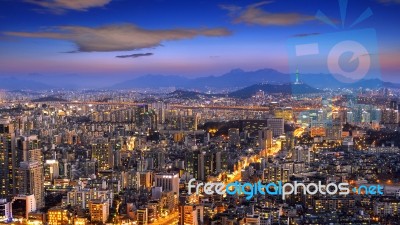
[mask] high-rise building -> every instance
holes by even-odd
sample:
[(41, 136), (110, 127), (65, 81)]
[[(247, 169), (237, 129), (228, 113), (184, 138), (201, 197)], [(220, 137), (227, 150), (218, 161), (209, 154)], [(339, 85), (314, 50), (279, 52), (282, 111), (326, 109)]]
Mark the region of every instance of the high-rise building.
[(203, 173), (199, 170), (201, 164), (204, 164), (204, 158), (200, 151), (196, 150), (197, 151), (191, 151), (187, 152), (185, 158), (186, 156), (185, 162), (186, 172), (187, 170), (189, 174), (193, 175), (194, 178), (198, 180), (202, 178), (203, 177)]
[(193, 151), (187, 153), (185, 163), (186, 161), (186, 170), (191, 174), (192, 174), (195, 179), (200, 180), (206, 180), (208, 176), (214, 174), (219, 171), (227, 169), (227, 157), (224, 153), (219, 151), (211, 150), (201, 151), (197, 150)]
[(43, 166), (40, 162), (36, 161), (31, 162), (25, 161), (20, 163), (20, 166), (18, 170), (18, 178), (17, 176), (18, 184), (18, 194), (22, 194), (27, 195), (33, 194), (35, 198), (36, 202), (36, 208), (39, 209), (44, 207), (44, 181)]
[(46, 160), (44, 166), (44, 177), (45, 181), (51, 184), (53, 181), (55, 179), (59, 177), (59, 162), (56, 160)]
[(17, 161), (18, 158), (17, 151), (15, 151), (15, 140), (14, 127), (12, 123), (11, 123), (9, 119), (0, 119), (0, 198), (5, 198), (9, 201), (16, 193), (16, 174), (18, 166)]
[(269, 118), (271, 119), (267, 119), (267, 123), (269, 128), (272, 130), (273, 136), (279, 136), (283, 134), (284, 132), (284, 119), (282, 118)]
[(40, 147), (40, 142), (36, 135), (32, 135), (30, 136), (22, 136), (18, 137), (16, 142), (17, 158), (17, 162), (19, 166), (16, 174), (18, 183), (17, 192), (18, 194), (29, 195), (33, 194), (35, 198), (36, 202), (36, 208), (39, 209), (44, 207), (44, 179), (43, 160), (43, 156), (42, 151)]
[(390, 109), (397, 110), (398, 110), (398, 106), (397, 101), (393, 100), (390, 102)]
[(4, 100), (6, 95), (4, 90), (0, 90), (0, 102), (4, 102), (2, 101)]
[(342, 123), (339, 121), (328, 121), (330, 122), (326, 123), (326, 137), (331, 140), (340, 140), (342, 137)]
[(107, 221), (109, 214), (109, 203), (107, 200), (103, 199), (98, 199), (90, 201), (89, 205), (89, 209), (90, 217), (92, 222), (97, 222), (104, 223)]
[(37, 161), (42, 163), (43, 159), (42, 154), (42, 152), (40, 148), (40, 142), (37, 136), (36, 135), (32, 135), (30, 136), (22, 136), (18, 137), (16, 143), (17, 143), (16, 148), (18, 152), (18, 163), (22, 162), (23, 161)]
[(99, 170), (105, 170), (112, 169), (114, 164), (113, 155), (113, 151), (112, 146), (108, 143), (107, 139), (97, 139), (92, 145), (92, 159), (94, 159), (97, 161)]
[(177, 194), (179, 194), (179, 175), (175, 173), (158, 173), (160, 174), (155, 174), (154, 178), (156, 187), (162, 187), (162, 191), (172, 191), (176, 193)]
[(204, 210), (203, 206), (197, 205), (182, 205), (180, 206), (179, 215), (179, 225), (196, 225), (203, 224), (204, 220), (203, 221), (204, 215)]
[(144, 124), (145, 116), (147, 115), (144, 115), (148, 112), (149, 108), (148, 110), (148, 105), (139, 105), (141, 106), (137, 106), (137, 108), (135, 110), (135, 122), (137, 126), (141, 126)]
[(240, 136), (239, 129), (237, 128), (231, 128), (228, 130), (229, 144), (232, 146), (236, 146), (240, 145)]
[(47, 218), (48, 224), (49, 225), (63, 225), (72, 224), (72, 215), (67, 209), (59, 207), (49, 208), (47, 215), (48, 213), (48, 220)]
[(398, 110), (390, 109), (386, 109), (382, 111), (382, 117), (381, 119), (382, 123), (387, 124), (397, 124), (399, 121), (399, 115)]
[(150, 188), (152, 183), (152, 181), (153, 173), (149, 171), (145, 171), (147, 172), (138, 172), (137, 175), (138, 173), (139, 182), (138, 186), (141, 187)]
[(140, 225), (147, 225), (148, 223), (148, 209), (146, 208), (142, 208), (144, 209), (138, 209), (137, 212), (137, 224)]
[(29, 213), (34, 212), (37, 210), (36, 205), (36, 200), (34, 195), (33, 194), (29, 195), (24, 195), (20, 194), (13, 197), (11, 203), (12, 213), (12, 217), (15, 218), (23, 218), (27, 219), (29, 214)]
[(260, 148), (264, 150), (269, 149), (272, 147), (273, 133), (272, 129), (268, 128), (263, 128), (263, 129), (259, 131), (259, 137), (258, 135)]

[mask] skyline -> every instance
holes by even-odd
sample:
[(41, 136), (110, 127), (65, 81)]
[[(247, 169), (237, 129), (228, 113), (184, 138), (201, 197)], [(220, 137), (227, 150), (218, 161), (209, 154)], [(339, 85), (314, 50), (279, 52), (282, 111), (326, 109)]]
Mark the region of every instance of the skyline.
[[(149, 1), (145, 2), (116, 0), (84, 0), (73, 3), (61, 0), (47, 2), (29, 0), (25, 1), (2, 1), (0, 12), (0, 77), (36, 75), (53, 76), (63, 76), (71, 74), (82, 76), (113, 76), (131, 78), (149, 74), (176, 75), (192, 78), (213, 75), (218, 76), (236, 68), (247, 70), (255, 70), (265, 68), (272, 68), (284, 73), (289, 73), (287, 42), (289, 38), (369, 28), (376, 29), (382, 80), (400, 83), (397, 74), (399, 70), (399, 31), (394, 24), (386, 22), (400, 19), (396, 13), (400, 6), (399, 2), (390, 0), (357, 2), (349, 0), (344, 30), (341, 26), (336, 29), (316, 19), (315, 15), (318, 10), (322, 11), (339, 26), (341, 22), (338, 1), (332, 1), (321, 3), (317, 1), (295, 2), (270, 1), (266, 2), (254, 1), (243, 2), (237, 1), (201, 2), (167, 1)], [(349, 25), (369, 6), (374, 14), (349, 30)], [(309, 73), (300, 66), (301, 72)]]
[(162, 0), (0, 0), (0, 224), (43, 225), (236, 225), (365, 224), (380, 225), (399, 224), (400, 218), (400, 30), (395, 24), (400, 20), (400, 0), (246, 0), (202, 0), (198, 1)]

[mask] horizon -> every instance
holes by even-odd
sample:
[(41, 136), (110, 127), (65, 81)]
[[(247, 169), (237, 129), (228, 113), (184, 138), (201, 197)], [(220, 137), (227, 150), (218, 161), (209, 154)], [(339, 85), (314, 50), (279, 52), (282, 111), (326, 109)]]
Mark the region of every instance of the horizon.
[[(178, 79), (190, 82), (205, 78), (217, 78), (227, 77), (234, 78), (234, 73), (243, 73), (241, 75), (252, 74), (254, 78), (257, 78), (257, 72), (276, 72), (280, 74), (274, 78), (281, 76), (285, 79), (270, 80), (266, 79), (252, 82), (250, 84), (231, 87), (232, 86), (231, 82), (236, 80), (225, 80), (226, 88), (232, 91), (251, 86), (265, 83), (280, 84), (295, 83), (295, 74), (286, 73), (272, 68), (264, 68), (252, 70), (244, 70), (240, 68), (234, 68), (222, 74), (214, 75), (208, 75), (192, 77), (188, 77), (183, 75), (163, 74), (148, 74), (131, 77), (123, 75), (115, 75), (111, 78), (106, 75), (92, 75), (88, 76), (76, 74), (67, 75), (63, 75), (55, 77), (51, 75), (35, 74), (29, 74), (25, 76), (8, 76), (0, 77), (0, 81), (13, 80), (31, 82), (37, 82), (34, 84), (46, 86), (32, 89), (42, 90), (47, 89), (69, 89), (73, 90), (94, 89), (116, 89), (127, 82), (134, 82), (145, 79), (144, 85), (149, 82), (155, 82), (158, 77), (166, 78), (171, 80)], [(316, 85), (317, 81), (310, 79), (319, 76), (326, 78), (334, 79), (345, 88), (346, 88), (353, 83), (366, 82), (373, 80), (376, 80), (383, 83), (387, 83), (396, 85), (400, 84), (400, 81), (396, 82), (386, 81), (380, 77), (373, 77), (359, 80), (343, 77), (342, 78), (348, 81), (344, 82), (335, 78), (342, 76), (338, 75), (334, 75), (327, 73), (313, 73), (303, 74), (299, 73), (300, 81), (308, 85), (314, 86), (318, 89), (325, 88), (338, 88), (333, 86)], [(198, 88), (191, 87), (190, 84), (184, 85), (178, 82), (176, 85), (165, 85), (161, 83), (159, 88), (167, 88), (174, 87), (178, 90), (203, 90), (199, 92), (205, 92), (207, 89), (196, 87)], [(156, 90), (158, 89), (153, 86), (145, 86), (143, 87), (121, 88), (125, 90), (130, 89), (139, 89), (148, 88)], [(81, 79), (70, 83), (64, 83), (71, 78)], [(88, 85), (84, 82), (89, 82), (90, 81), (92, 85)], [(268, 78), (271, 73), (265, 73)], [(91, 82), (95, 78), (97, 82)], [(79, 85), (78, 83), (84, 83), (83, 85)], [(0, 84), (0, 90), (2, 87), (0, 82)], [(368, 84), (365, 88), (369, 88)]]

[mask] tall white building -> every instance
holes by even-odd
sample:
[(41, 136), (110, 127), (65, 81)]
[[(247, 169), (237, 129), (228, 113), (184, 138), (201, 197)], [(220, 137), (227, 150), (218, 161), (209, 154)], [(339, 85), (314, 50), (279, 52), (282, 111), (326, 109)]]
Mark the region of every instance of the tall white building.
[(172, 191), (178, 194), (179, 194), (179, 175), (175, 173), (158, 173), (160, 174), (155, 174), (154, 179), (156, 188), (157, 187), (162, 187), (162, 190), (165, 191)]

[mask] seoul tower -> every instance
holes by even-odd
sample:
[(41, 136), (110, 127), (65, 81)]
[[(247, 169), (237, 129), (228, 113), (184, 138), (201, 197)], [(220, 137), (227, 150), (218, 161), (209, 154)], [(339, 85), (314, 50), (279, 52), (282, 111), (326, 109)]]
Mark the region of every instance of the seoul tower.
[(299, 79), (299, 71), (297, 66), (296, 71), (296, 79), (295, 84), (300, 84)]

